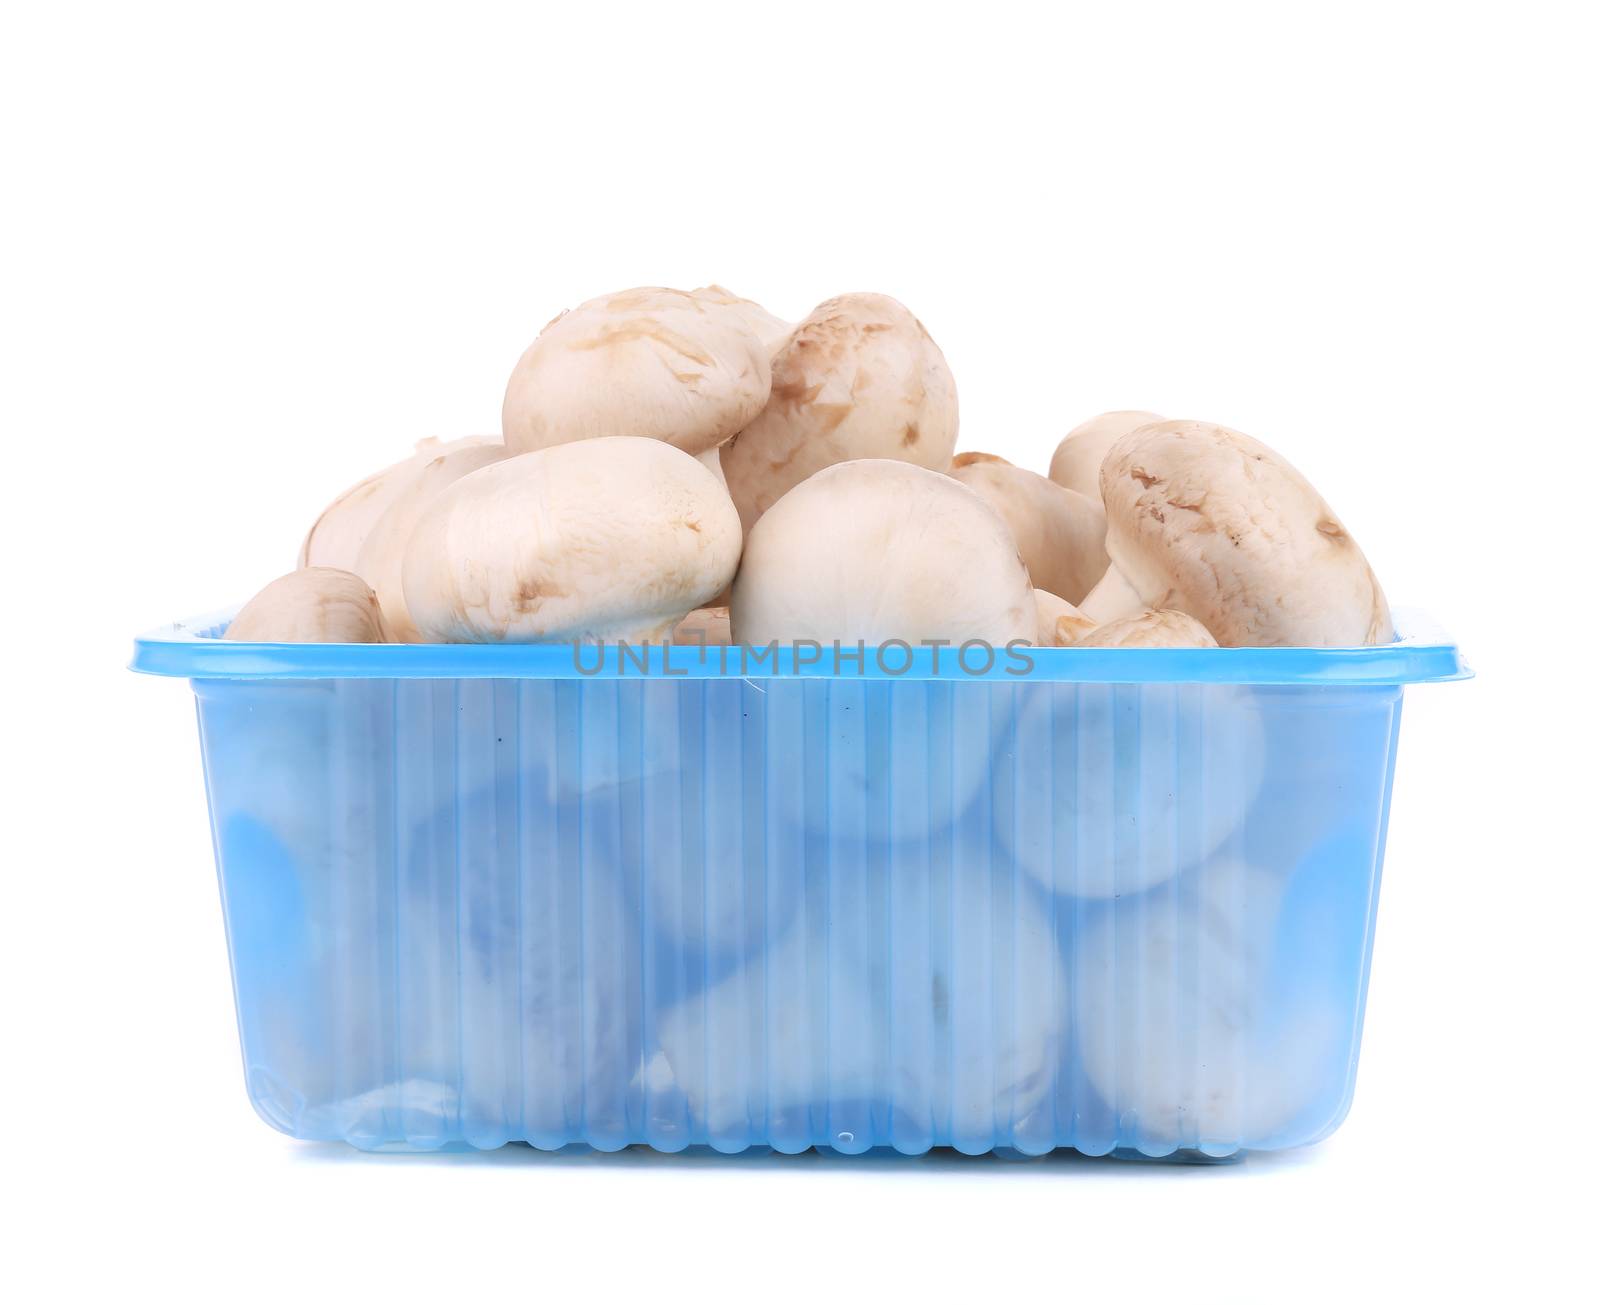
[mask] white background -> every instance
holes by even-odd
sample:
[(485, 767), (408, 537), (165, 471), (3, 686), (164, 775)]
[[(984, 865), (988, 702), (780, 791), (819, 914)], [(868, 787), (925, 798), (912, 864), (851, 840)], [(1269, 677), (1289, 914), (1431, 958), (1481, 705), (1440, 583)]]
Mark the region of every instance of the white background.
[[(1593, 11), (1528, 5), (901, 6), (809, 3), (778, 6), (7, 6), (0, 32), (0, 387), (5, 442), (6, 900), (3, 923), (7, 1233), (0, 1285), (14, 1300), (150, 1289), (171, 1300), (755, 1298), (1281, 1300), (1586, 1296), (1595, 1128), (1594, 541), (1600, 300)], [(1312, 1151), (1205, 1169), (1090, 1161), (563, 1158), (516, 1148), (481, 1157), (379, 1158), (282, 1139), (252, 1116), (242, 1085), (188, 690), (121, 670), (138, 629), (238, 601), (292, 564), (303, 529), (332, 493), (426, 437), (496, 431), (504, 377), (523, 346), (557, 310), (609, 289), (714, 280), (793, 318), (841, 290), (883, 290), (911, 305), (943, 346), (961, 388), (962, 442), (1042, 469), (1062, 432), (1100, 409), (1135, 406), (1223, 421), (1271, 442), (1312, 477), (1358, 536), (1396, 603), (1421, 605), (1460, 637), (1481, 678), (1409, 693), (1360, 1083), (1343, 1130)]]

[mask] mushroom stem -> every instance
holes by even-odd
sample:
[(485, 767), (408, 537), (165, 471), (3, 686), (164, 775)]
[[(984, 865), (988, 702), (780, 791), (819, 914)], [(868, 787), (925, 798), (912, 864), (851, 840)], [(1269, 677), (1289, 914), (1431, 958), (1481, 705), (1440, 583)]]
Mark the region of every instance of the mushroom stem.
[(1101, 624), (1137, 615), (1150, 607), (1115, 565), (1111, 565), (1078, 606), (1080, 611), (1094, 622)]

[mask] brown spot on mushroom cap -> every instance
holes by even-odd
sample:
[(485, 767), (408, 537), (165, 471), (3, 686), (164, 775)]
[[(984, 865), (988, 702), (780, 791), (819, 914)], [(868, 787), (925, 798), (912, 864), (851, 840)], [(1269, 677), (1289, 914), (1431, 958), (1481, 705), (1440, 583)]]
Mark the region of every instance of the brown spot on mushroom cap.
[(1034, 594), (1039, 620), (1039, 634), (1038, 643), (1042, 646), (1070, 646), (1085, 634), (1096, 628), (1096, 623), (1082, 612), (1079, 608), (1050, 592), (1035, 588)]
[(673, 629), (669, 637), (672, 643), (692, 646), (711, 646), (728, 645), (732, 642), (729, 608), (724, 605), (699, 608), (687, 614)]
[(921, 433), (915, 421), (907, 423), (902, 438), (901, 442), (904, 447), (912, 447), (917, 443)]
[(519, 612), (532, 613), (545, 601), (569, 597), (572, 589), (555, 583), (547, 574), (520, 577), (516, 582), (511, 597), (512, 606)]
[[(771, 391), (772, 400), (795, 405), (802, 405), (812, 403), (821, 391), (821, 382), (809, 383), (804, 379), (786, 376), (774, 379)], [(738, 434), (732, 438), (737, 440)]]
[(844, 403), (812, 403), (812, 409), (819, 431), (824, 434), (832, 433), (847, 419), (853, 410), (853, 404), (846, 402)]
[(996, 462), (1010, 465), (1007, 459), (990, 453), (975, 451), (965, 451), (956, 454), (952, 459), (951, 469), (955, 470), (978, 463), (987, 462)]

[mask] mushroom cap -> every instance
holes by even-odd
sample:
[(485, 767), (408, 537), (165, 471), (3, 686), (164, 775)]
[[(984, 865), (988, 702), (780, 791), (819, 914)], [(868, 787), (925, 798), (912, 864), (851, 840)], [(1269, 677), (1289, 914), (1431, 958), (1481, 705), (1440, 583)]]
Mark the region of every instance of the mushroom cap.
[(442, 642), (517, 642), (662, 638), (688, 611), (704, 604), (728, 583), (739, 562), (741, 535), (736, 511), (716, 477), (694, 457), (661, 441), (636, 437), (611, 437), (566, 444), (505, 459), (470, 473), (440, 493), (419, 520), (404, 554), (402, 580), (406, 604), (422, 638)]
[(377, 597), (359, 575), (335, 568), (312, 566), (298, 569), (269, 583), (239, 610), (222, 635), (229, 640), (277, 643), (382, 643), (390, 640)]
[(434, 457), (464, 447), (500, 443), (489, 437), (469, 437), (445, 443), (430, 438), (419, 442), (410, 456), (368, 477), (341, 493), (317, 518), (303, 542), (298, 561), (299, 567), (318, 566), (352, 570), (367, 536), (392, 503), (403, 493), (412, 476)]
[(1079, 639), (1076, 646), (1099, 648), (1141, 647), (1146, 648), (1213, 648), (1218, 646), (1216, 641), (1200, 622), (1182, 612), (1170, 610), (1148, 611), (1100, 625)]
[(952, 471), (976, 464), (987, 462), (995, 462), (1010, 465), (1007, 459), (987, 452), (969, 451), (957, 452), (953, 457), (950, 466)]
[(1223, 857), (1099, 918), (1079, 936), (1073, 982), (1082, 1069), (1115, 1118), (1135, 1114), (1138, 1142), (1158, 1151), (1208, 1142), (1261, 1143), (1318, 1101), (1332, 1070), (1348, 1055), (1347, 1019), (1321, 995), (1295, 983), (1294, 964), (1281, 956), (1284, 885), (1279, 875)]
[(522, 355), (508, 382), (501, 415), (505, 444), (514, 455), (570, 442), (612, 436), (640, 436), (662, 440), (694, 454), (717, 446), (744, 427), (762, 410), (770, 394), (770, 353), (741, 311), (695, 294), (659, 287), (645, 287), (596, 298), (552, 320)]
[(1100, 470), (1108, 525), (1107, 547), (1114, 564), (1148, 608), (1174, 608), (1198, 619), (1223, 646), (1349, 646), (1387, 642), (1394, 634), (1384, 594), (1361, 550), (1320, 495), (1287, 461), (1255, 439), (1221, 426), (1193, 420), (1147, 425), (1117, 441)]
[(957, 435), (958, 416), (955, 384), (940, 349), (908, 309), (887, 295), (847, 294), (821, 304), (797, 328), (772, 361), (771, 398), (764, 408), (721, 452), (728, 484), (746, 530), (787, 491), (826, 466), (857, 459), (895, 459), (941, 472), (948, 467)]
[[(743, 1069), (746, 1053), (742, 1038), (714, 1036), (717, 1030), (746, 1028), (756, 1012), (767, 1036), (806, 1039), (828, 1029), (832, 1012), (848, 1011), (878, 1027), (920, 1031), (867, 1053), (838, 1057), (828, 1067), (825, 1086), (808, 1074), (774, 1073), (761, 1086), (761, 1105), (770, 1117), (787, 1116), (804, 1124), (822, 1100), (892, 1113), (898, 1128), (928, 1136), (945, 1126), (961, 1138), (991, 1135), (999, 1128), (1021, 1136), (1048, 1135), (1052, 1100), (1071, 1006), (1052, 918), (1036, 894), (991, 875), (987, 846), (958, 857), (942, 895), (914, 887), (896, 897), (897, 919), (926, 928), (945, 911), (955, 926), (932, 935), (948, 940), (922, 955), (922, 980), (902, 983), (895, 956), (874, 938), (816, 928), (802, 910), (797, 919), (768, 912), (786, 931), (749, 962), (660, 1013), (635, 1086), (687, 1117), (689, 1133), (714, 1135), (749, 1118), (751, 1095)], [(1004, 958), (1005, 1014), (997, 1020), (995, 981), (973, 971), (965, 948), (972, 941)], [(986, 1053), (951, 1069), (926, 1049), (933, 1046), (982, 1047)], [(779, 886), (799, 876), (776, 876)], [(933, 1114), (943, 1093), (943, 1115)]]
[(1039, 617), (1039, 632), (1036, 642), (1040, 647), (1055, 647), (1070, 646), (1096, 628), (1095, 622), (1089, 618), (1077, 607), (1049, 591), (1035, 588), (1034, 595)]
[[(1251, 690), (1227, 685), (1145, 684), (1138, 689), (1137, 727), (1133, 727), (1127, 689), (1113, 684), (1082, 684), (1065, 695), (1046, 684), (1020, 685), (1006, 754), (1015, 758), (1016, 810), (1040, 813), (1039, 818), (1002, 822), (998, 833), (1011, 861), (1052, 894), (1090, 899), (1130, 898), (1173, 876), (1202, 865), (1239, 830), (1261, 797), (1268, 753), (1263, 716)], [(1051, 763), (1063, 739), (1072, 739), (1072, 758)], [(1075, 830), (1087, 841), (1063, 856)], [(1142, 830), (1141, 838), (1118, 838), (1116, 830)]]
[(1012, 640), (1032, 641), (1038, 633), (1037, 610), (1028, 576), (1004, 521), (990, 506), (946, 476), (896, 460), (866, 459), (829, 466), (792, 490), (762, 516), (749, 536), (730, 602), (734, 638), (745, 646), (809, 640), (879, 646), (889, 641), (981, 640), (1000, 648)]
[(691, 292), (695, 298), (726, 307), (735, 312), (760, 339), (770, 354), (776, 354), (794, 331), (795, 324), (778, 318), (758, 303), (738, 296), (718, 285), (713, 284)]
[[(985, 821), (966, 818), (950, 834), (953, 855), (949, 877), (895, 899), (896, 927), (939, 919), (945, 910), (950, 924), (924, 958), (930, 981), (906, 982), (905, 956), (872, 940), (859, 944), (872, 992), (888, 994), (890, 1029), (933, 1030), (934, 1045), (983, 1051), (954, 1065), (928, 1054), (925, 1042), (892, 1039), (888, 1067), (896, 1119), (919, 1120), (931, 1134), (937, 1117), (929, 1115), (946, 1090), (951, 1132), (956, 1139), (991, 1137), (998, 1130), (1039, 1143), (1053, 1138), (1055, 1098), (1072, 1009), (1056, 918), (1044, 896), (995, 856), (993, 832)], [(936, 862), (939, 854), (918, 849)]]
[(1158, 414), (1140, 410), (1118, 410), (1100, 414), (1074, 428), (1063, 438), (1052, 457), (1047, 478), (1060, 485), (1083, 494), (1098, 502), (1101, 497), (1099, 477), (1100, 467), (1107, 452), (1122, 436), (1144, 425), (1165, 420)]
[(406, 606), (402, 581), (403, 560), (412, 532), (426, 509), (440, 493), (465, 475), (505, 458), (507, 452), (501, 441), (477, 442), (452, 448), (422, 463), (405, 481), (404, 486), (367, 535), (352, 569), (374, 588), (393, 642), (418, 642), (421, 638)]
[(682, 618), (673, 628), (670, 637), (671, 643), (692, 646), (709, 646), (728, 645), (732, 644), (729, 609), (725, 606), (708, 606), (695, 609)]
[(1099, 503), (1024, 469), (999, 461), (983, 461), (952, 469), (949, 474), (996, 509), (1010, 528), (1034, 584), (1075, 604), (1081, 601), (1110, 564), (1105, 549), (1106, 521)]

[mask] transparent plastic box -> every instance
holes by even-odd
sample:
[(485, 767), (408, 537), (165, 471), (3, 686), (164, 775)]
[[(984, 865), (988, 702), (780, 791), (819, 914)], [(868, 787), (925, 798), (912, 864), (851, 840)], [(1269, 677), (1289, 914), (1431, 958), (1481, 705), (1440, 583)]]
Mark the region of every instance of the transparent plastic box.
[(225, 616), (172, 626), (137, 641), (134, 669), (193, 680), (249, 1098), (266, 1122), (290, 1135), (383, 1150), (502, 1145), (867, 1151), (872, 1149), (1221, 1155), (1310, 1144), (1340, 1124), (1353, 1093), (1404, 685), (1467, 676), (1455, 646), (1403, 612), (1398, 643), (1359, 649), (1031, 650), (1026, 674), (1004, 656), (975, 676), (946, 648), (845, 667), (789, 649), (752, 669), (734, 650), (682, 648), (596, 663), (568, 646), (252, 645), (219, 640)]

